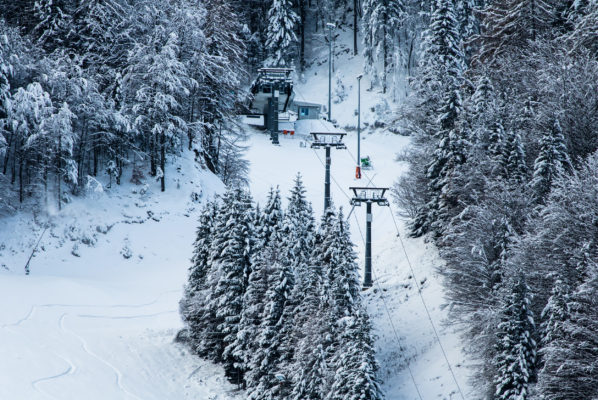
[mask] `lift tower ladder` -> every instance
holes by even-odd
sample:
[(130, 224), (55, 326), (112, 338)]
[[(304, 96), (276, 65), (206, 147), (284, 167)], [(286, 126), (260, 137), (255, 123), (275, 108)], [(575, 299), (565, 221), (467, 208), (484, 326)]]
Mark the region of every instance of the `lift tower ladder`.
[(367, 288), (372, 287), (372, 261), (371, 236), (372, 214), (372, 204), (375, 203), (380, 206), (389, 206), (389, 201), (385, 198), (385, 194), (388, 188), (368, 187), (350, 187), (354, 194), (354, 196), (351, 200), (351, 206), (361, 206), (362, 202), (366, 204), (366, 237), (365, 260), (364, 282), (363, 285), (364, 289)]
[(331, 205), (330, 182), (331, 151), (332, 147), (339, 149), (346, 149), (345, 145), (342, 141), (346, 133), (344, 132), (311, 132), (313, 139), (311, 146), (311, 148), (316, 149), (325, 148), (326, 152), (325, 177), (325, 188), (324, 211), (328, 209)]
[(264, 128), (270, 132), (272, 142), (278, 145), (278, 116), (280, 112), (286, 112), (294, 96), (293, 89), (293, 82), (290, 76), (293, 71), (291, 68), (262, 68), (258, 70), (258, 76), (251, 88), (252, 98), (250, 108), (253, 113), (264, 115)]

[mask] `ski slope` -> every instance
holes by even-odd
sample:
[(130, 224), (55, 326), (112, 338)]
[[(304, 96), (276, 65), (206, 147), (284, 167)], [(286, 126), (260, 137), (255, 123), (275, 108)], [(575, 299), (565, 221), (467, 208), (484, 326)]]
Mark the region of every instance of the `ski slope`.
[[(459, 393), (434, 332), (434, 327), (439, 333), (440, 339), (464, 396), (467, 400), (467, 371), (464, 366), (458, 336), (444, 325), (447, 311), (442, 309), (443, 299), (441, 284), (436, 268), (441, 262), (434, 247), (420, 239), (405, 238), (405, 229), (401, 221), (397, 221), (413, 271), (407, 261), (393, 221), (392, 208), (373, 206), (373, 261), (374, 287), (364, 292), (375, 329), (378, 359), (381, 364), (381, 374), (388, 399), (395, 400), (440, 399), (461, 399)], [(314, 150), (309, 147), (309, 138), (280, 136), (280, 146), (272, 146), (266, 133), (255, 131), (249, 135), (250, 185), (255, 200), (263, 205), (271, 186), (280, 188), (283, 198), (287, 197), (297, 172), (301, 174), (317, 218), (322, 214), (324, 199), (324, 150)], [(361, 180), (355, 180), (356, 132), (350, 132), (345, 138), (348, 150), (331, 150), (331, 192), (334, 205), (343, 209), (346, 216), (351, 212), (349, 186), (368, 186), (389, 187), (401, 174), (406, 172), (407, 164), (395, 162), (396, 154), (410, 144), (407, 137), (378, 131), (372, 134), (363, 134), (361, 154), (371, 156), (374, 168), (366, 172)], [(357, 246), (360, 267), (364, 261), (365, 207), (356, 207), (350, 217), (352, 237)], [(432, 326), (418, 292), (418, 285), (422, 288), (422, 294), (435, 326)]]
[(183, 347), (173, 343), (174, 335), (182, 325), (178, 313), (178, 304), (187, 275), (196, 225), (197, 203), (191, 201), (192, 192), (205, 197), (223, 189), (221, 182), (211, 174), (198, 169), (189, 153), (169, 167), (168, 191), (160, 193), (158, 184), (147, 178), (147, 186), (124, 185), (83, 199), (77, 199), (51, 218), (48, 230), (40, 241), (40, 249), (30, 262), (31, 275), (25, 277), (23, 268), (43, 230), (40, 226), (48, 221), (25, 212), (2, 220), (0, 231), (0, 399), (15, 400), (57, 399), (62, 400), (165, 400), (194, 399), (219, 400), (244, 398), (225, 380), (222, 369), (189, 354)]

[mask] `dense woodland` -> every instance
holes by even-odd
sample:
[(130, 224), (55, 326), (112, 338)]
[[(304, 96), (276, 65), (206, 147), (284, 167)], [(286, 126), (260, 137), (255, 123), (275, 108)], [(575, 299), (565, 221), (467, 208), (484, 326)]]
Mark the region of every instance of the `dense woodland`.
[(246, 389), (247, 399), (366, 399), (377, 400), (383, 398), (378, 379), (369, 317), (361, 300), (358, 270), (348, 224), (341, 210), (328, 209), (317, 230), (311, 206), (305, 199), (305, 190), (298, 175), (288, 200), (288, 207), (283, 212), (279, 190), (271, 190), (267, 201), (263, 208), (253, 206), (250, 194), (239, 188), (230, 189), (219, 199), (206, 205), (200, 217), (189, 280), (180, 308), (186, 327), (177, 337), (189, 345), (194, 352), (223, 365), (228, 378)]
[[(414, 90), (399, 117), (399, 123), (413, 135), (413, 150), (401, 157), (411, 162), (411, 173), (396, 184), (395, 195), (409, 219), (413, 236), (426, 235), (437, 243), (445, 263), (441, 268), (454, 321), (461, 326), (470, 355), (477, 361), (473, 383), (483, 399), (592, 399), (598, 397), (597, 354), (598, 244), (596, 240), (598, 164), (598, 1), (509, 0), (471, 1), (435, 0), (423, 39), (418, 71), (412, 82)], [(461, 9), (467, 5), (473, 11), (468, 19), (460, 18)]]

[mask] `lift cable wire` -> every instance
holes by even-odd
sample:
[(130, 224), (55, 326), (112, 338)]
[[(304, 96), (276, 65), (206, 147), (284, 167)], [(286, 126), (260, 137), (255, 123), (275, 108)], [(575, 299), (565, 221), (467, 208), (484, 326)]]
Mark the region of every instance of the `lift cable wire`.
[[(386, 314), (393, 331), (396, 340), (400, 351), (402, 352), (405, 363), (412, 381), (417, 393), (420, 400), (424, 400), (417, 384), (410, 366), (408, 358), (405, 356), (406, 350), (403, 346), (400, 339), (394, 324), (388, 307), (384, 295), (384, 293), (381, 287), (378, 279), (375, 273), (372, 271), (377, 286), (380, 293), (380, 298), (382, 299)], [(355, 219), (362, 241), (365, 247), (365, 240), (356, 214), (354, 214)]]
[[(403, 347), (395, 326), (393, 322), (387, 305), (386, 300), (383, 295), (383, 291), (377, 278), (374, 273), (374, 279), (379, 289), (388, 320), (391, 326), (400, 351), (404, 354), (406, 352), (404, 347)], [(404, 357), (407, 368), (409, 372), (410, 377), (413, 383), (417, 393), (420, 400), (423, 400), (423, 398), (416, 382), (407, 357)], [(337, 181), (331, 172), (330, 177), (335, 182), (341, 191), (349, 200), (351, 199)], [(362, 241), (365, 247), (365, 240), (357, 218), (357, 214), (353, 214), (355, 218), (357, 225)], [(318, 158), (322, 165), (325, 165), (321, 159), (318, 154), (314, 148), (314, 152)], [(354, 206), (347, 218), (347, 222), (348, 221), (355, 207)]]
[(430, 323), (433, 329), (435, 336), (452, 377), (462, 399), (462, 400), (466, 400), (457, 379), (452, 366), (448, 358), (435, 324), (432, 318), (431, 314), (423, 296), (420, 284), (415, 274), (414, 269), (409, 258), (404, 242), (401, 235), (392, 209), (389, 207), (390, 213), (397, 232), (397, 236), (399, 239), (401, 246), (415, 283), (420, 298)]
[[(432, 327), (434, 335), (438, 343), (452, 378), (462, 399), (465, 400), (465, 397), (457, 379), (451, 364), (449, 360), (432, 317), (426, 302), (425, 301), (421, 288), (414, 272), (414, 269), (409, 258), (393, 212), (392, 211), (391, 207), (389, 207), (391, 215), (401, 246), (415, 283), (419, 297), (423, 305), (428, 319)], [(331, 173), (331, 177), (335, 183), (347, 198), (349, 197), (338, 183)], [(371, 180), (366, 174), (364, 174), (369, 181), (368, 185), (373, 183), (373, 176)], [(359, 230), (365, 245), (365, 241), (359, 225), (358, 223)], [(356, 162), (356, 159), (347, 148), (347, 151)], [(324, 163), (316, 152), (317, 157), (324, 166)], [(418, 389), (418, 394), (420, 394), (420, 400), (421, 396)], [(379, 283), (377, 281), (378, 286), (379, 288)], [(388, 313), (388, 308), (386, 308), (386, 309)]]
[[(466, 400), (454, 372), (452, 365), (449, 360), (441, 340), (435, 324), (423, 295), (420, 284), (416, 276), (401, 235), (399, 229), (394, 213), (390, 206), (389, 209), (401, 246), (415, 283), (421, 301), (425, 310), (428, 319), (432, 327), (435, 336), (454, 382), (462, 399), (462, 400)], [(370, 179), (366, 173), (362, 171), (362, 173), (371, 184), (374, 177)], [(356, 159), (347, 147), (347, 151), (357, 163)]]
[[(332, 173), (330, 173), (330, 176), (333, 181), (349, 201), (351, 200), (351, 197), (344, 191), (342, 187), (337, 181), (334, 177)], [(325, 165), (323, 161), (315, 149), (312, 149), (316, 155), (321, 164), (325, 167)]]

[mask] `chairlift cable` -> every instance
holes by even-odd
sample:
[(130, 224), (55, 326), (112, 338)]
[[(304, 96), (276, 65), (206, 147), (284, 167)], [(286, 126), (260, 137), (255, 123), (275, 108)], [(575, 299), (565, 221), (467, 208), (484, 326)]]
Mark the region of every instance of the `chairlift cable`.
[[(418, 395), (419, 399), (423, 400), (421, 393), (417, 384), (410, 366), (408, 358), (405, 355), (406, 351), (402, 344), (391, 316), (384, 295), (384, 293), (381, 287), (378, 279), (375, 273), (372, 268), (372, 273), (377, 286), (380, 293), (380, 298), (382, 299), (386, 314), (393, 331), (396, 341), (400, 350), (402, 354), (411, 379)], [(356, 225), (357, 225), (362, 241), (365, 247), (365, 239), (362, 231), (359, 224), (359, 220), (357, 219), (357, 215), (355, 214)]]
[(390, 213), (397, 232), (397, 236), (399, 239), (401, 246), (414, 281), (420, 298), (426, 313), (428, 319), (432, 327), (435, 336), (454, 382), (462, 399), (465, 400), (465, 398), (448, 357), (440, 339), (439, 334), (435, 325), (428, 307), (423, 296), (422, 290), (418, 280), (415, 274), (414, 269), (409, 258), (404, 242), (401, 235), (392, 209), (389, 207)]

